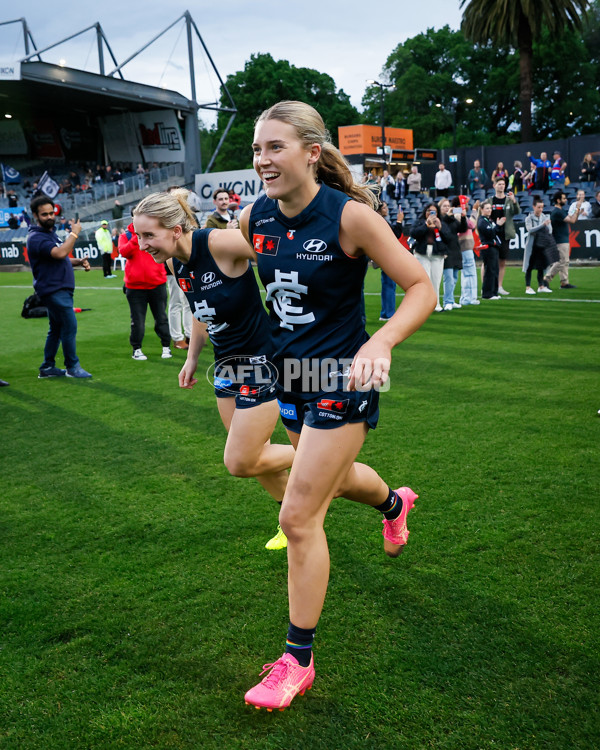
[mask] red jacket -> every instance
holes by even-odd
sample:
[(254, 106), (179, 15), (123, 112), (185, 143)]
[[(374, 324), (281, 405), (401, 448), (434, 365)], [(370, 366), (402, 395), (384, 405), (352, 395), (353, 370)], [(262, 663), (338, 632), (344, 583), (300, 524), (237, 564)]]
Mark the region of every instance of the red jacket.
[(166, 272), (164, 264), (155, 262), (151, 255), (141, 250), (132, 223), (127, 229), (131, 236), (128, 240), (127, 233), (120, 235), (118, 245), (120, 254), (127, 259), (125, 266), (125, 287), (132, 289), (152, 289), (166, 283)]

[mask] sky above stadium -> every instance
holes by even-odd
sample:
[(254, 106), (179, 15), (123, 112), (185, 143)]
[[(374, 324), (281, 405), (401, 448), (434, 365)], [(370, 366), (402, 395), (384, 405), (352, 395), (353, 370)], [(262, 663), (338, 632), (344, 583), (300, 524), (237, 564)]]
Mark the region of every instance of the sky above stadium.
[[(430, 0), (422, 6), (412, 0), (382, 0), (372, 3), (353, 0), (241, 0), (233, 4), (146, 2), (138, 0), (102, 0), (98, 2), (67, 0), (54, 6), (37, 0), (19, 0), (0, 15), (0, 22), (25, 17), (38, 50), (48, 46), (99, 21), (119, 63), (141, 48), (189, 9), (222, 79), (242, 69), (252, 53), (269, 53), (276, 59), (285, 59), (295, 66), (313, 68), (331, 75), (337, 86), (346, 92), (355, 106), (360, 107), (367, 79), (378, 79), (388, 56), (399, 43), (430, 28), (458, 28), (461, 18), (458, 0)], [(125, 78), (152, 85), (174, 89), (190, 97), (185, 26), (183, 19), (149, 48), (122, 70)], [(98, 59), (94, 30), (90, 31), (41, 55), (45, 61), (55, 63), (63, 59), (67, 66), (98, 72)], [(194, 54), (199, 102), (217, 101), (218, 83), (199, 42), (194, 40)], [(13, 61), (25, 55), (20, 25), (0, 26), (0, 62)], [(109, 56), (105, 53), (107, 72), (112, 69)]]

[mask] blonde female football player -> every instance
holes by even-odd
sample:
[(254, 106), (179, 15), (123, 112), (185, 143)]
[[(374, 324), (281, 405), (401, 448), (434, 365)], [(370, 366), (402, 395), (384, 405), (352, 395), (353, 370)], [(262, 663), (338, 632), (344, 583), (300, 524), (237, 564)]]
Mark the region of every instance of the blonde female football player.
[[(323, 522), (332, 497), (341, 496), (375, 507), (383, 516), (384, 550), (397, 557), (408, 539), (406, 517), (417, 495), (407, 486), (394, 491), (371, 467), (354, 462), (369, 429), (377, 426), (379, 389), (388, 380), (392, 350), (420, 327), (435, 307), (436, 295), (421, 264), (399, 244), (387, 222), (373, 210), (375, 199), (367, 187), (355, 184), (347, 164), (330, 141), (319, 112), (303, 102), (281, 102), (262, 113), (256, 122), (253, 147), (255, 168), (264, 185), (265, 194), (241, 213), (241, 228), (254, 248), (274, 331), (273, 343), (281, 390), (278, 395), (282, 417), (296, 451), (280, 514), (280, 523), (288, 539), (288, 585), (290, 621), (284, 655), (262, 668), (267, 677), (246, 693), (246, 702), (259, 708), (282, 709), (312, 685), (315, 676), (312, 643), (325, 598), (329, 575), (329, 557)], [(394, 316), (369, 339), (361, 318), (361, 291), (368, 258), (373, 259), (406, 293)]]

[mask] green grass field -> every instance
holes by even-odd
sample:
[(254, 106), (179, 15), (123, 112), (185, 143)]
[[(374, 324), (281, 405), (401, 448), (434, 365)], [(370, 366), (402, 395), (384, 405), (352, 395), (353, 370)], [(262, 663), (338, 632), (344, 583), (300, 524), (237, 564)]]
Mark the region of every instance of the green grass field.
[[(287, 626), (286, 557), (262, 548), (277, 526), (274, 504), (255, 481), (231, 478), (222, 464), (223, 433), (209, 385), (203, 381), (192, 391), (178, 389), (177, 374), (185, 353), (161, 361), (159, 341), (149, 325), (143, 346), (148, 362), (131, 360), (128, 307), (118, 279), (105, 282), (99, 270), (77, 274), (76, 305), (93, 309), (79, 315), (78, 353), (93, 381), (36, 379), (48, 320), (22, 320), (19, 312), (32, 280), (28, 273), (0, 273), (0, 376), (12, 385), (0, 389), (1, 459), (0, 526), (0, 748), (55, 750), (120, 748), (396, 750), (406, 749), (595, 750), (600, 746), (600, 635), (599, 631), (600, 421), (600, 269), (574, 268), (570, 276), (577, 289), (526, 299), (521, 271), (510, 268), (506, 280), (511, 298), (432, 316), (421, 331), (395, 351), (390, 391), (382, 396), (380, 427), (369, 436), (360, 456), (394, 486), (410, 484), (421, 496), (409, 518), (411, 537), (405, 553), (395, 561), (383, 555), (378, 513), (341, 499), (333, 502), (326, 524), (332, 562), (330, 586), (315, 644), (317, 677), (313, 689), (283, 713), (260, 712), (244, 704), (243, 693), (256, 682), (262, 665), (281, 655)], [(366, 287), (369, 331), (379, 327), (378, 273), (370, 270)], [(208, 349), (200, 358), (205, 370), (212, 360)]]

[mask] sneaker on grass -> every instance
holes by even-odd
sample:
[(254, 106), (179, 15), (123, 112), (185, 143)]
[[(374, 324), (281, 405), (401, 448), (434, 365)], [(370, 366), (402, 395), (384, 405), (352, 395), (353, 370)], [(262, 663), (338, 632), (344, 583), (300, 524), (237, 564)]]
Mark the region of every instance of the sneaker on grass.
[(82, 379), (92, 378), (91, 374), (83, 369), (79, 364), (77, 367), (73, 368), (67, 369), (66, 376), (71, 378), (75, 378)]
[(383, 524), (384, 550), (389, 557), (398, 557), (402, 552), (407, 542), (409, 534), (406, 523), (408, 513), (413, 507), (418, 496), (410, 487), (401, 487), (394, 491), (402, 500), (402, 510), (399, 516), (393, 520), (383, 519)]
[(258, 709), (265, 708), (269, 711), (276, 709), (282, 711), (289, 706), (293, 698), (298, 694), (303, 695), (307, 689), (311, 689), (315, 677), (314, 660), (313, 655), (308, 667), (301, 667), (296, 658), (289, 653), (284, 653), (276, 662), (264, 665), (261, 675), (270, 670), (266, 677), (259, 683), (248, 691), (245, 696), (245, 703)]
[(172, 358), (172, 353), (169, 346), (167, 346), (162, 348), (162, 351), (161, 358), (165, 359)]
[(276, 535), (271, 538), (265, 545), (265, 548), (269, 550), (276, 550), (283, 549), (287, 548), (287, 538), (282, 530), (280, 525), (278, 525)]
[(40, 368), (38, 376), (39, 379), (45, 378), (64, 377), (67, 373), (65, 369), (61, 369), (54, 366), (50, 366), (52, 367)]
[(147, 356), (143, 353), (141, 349), (135, 349), (131, 357), (135, 360), (144, 361), (142, 360), (147, 360)]

